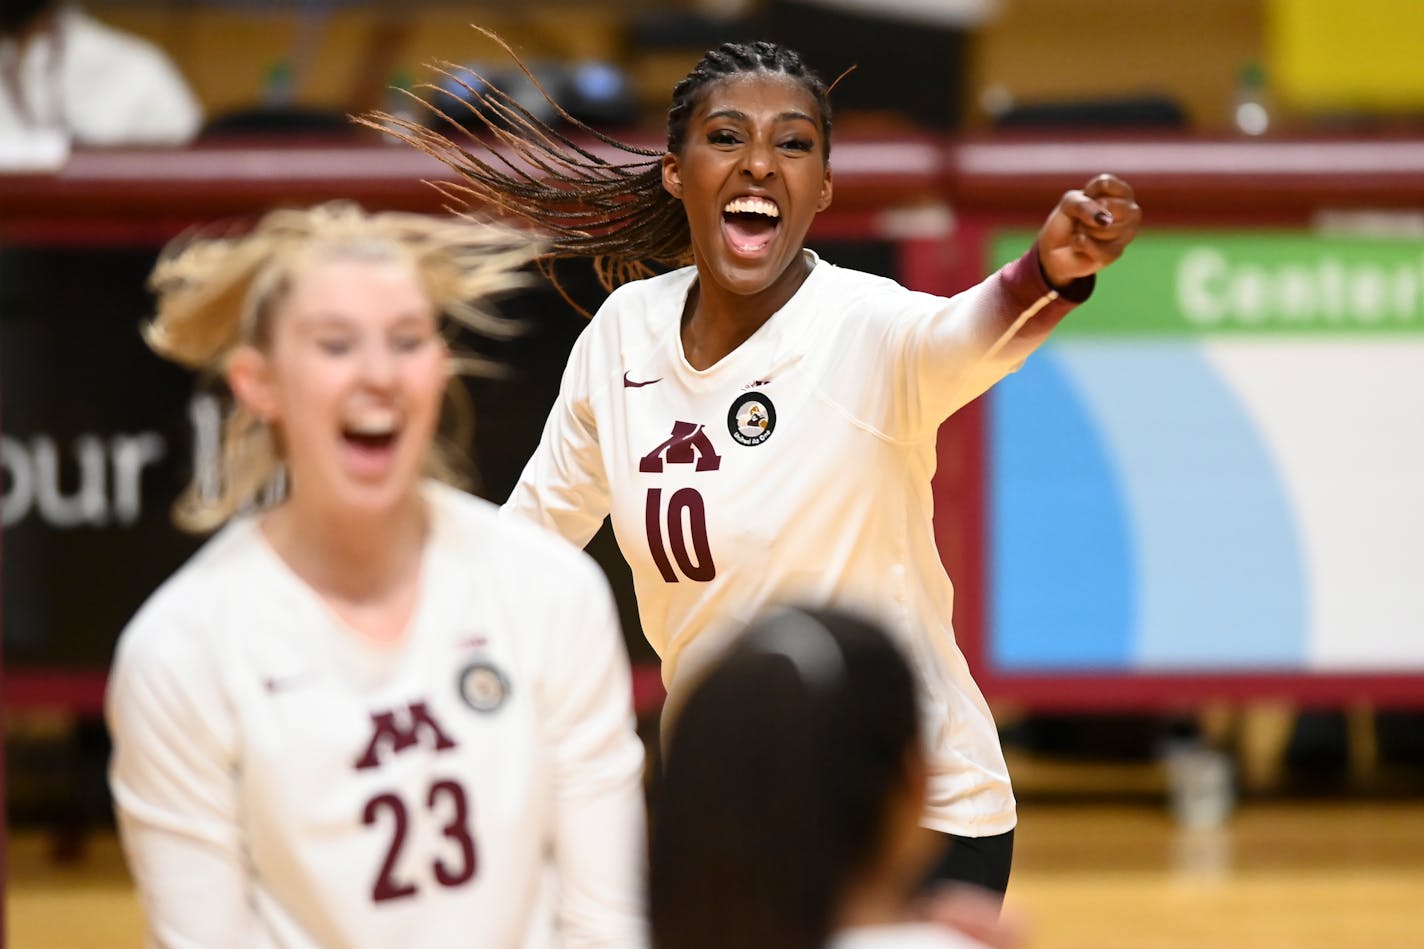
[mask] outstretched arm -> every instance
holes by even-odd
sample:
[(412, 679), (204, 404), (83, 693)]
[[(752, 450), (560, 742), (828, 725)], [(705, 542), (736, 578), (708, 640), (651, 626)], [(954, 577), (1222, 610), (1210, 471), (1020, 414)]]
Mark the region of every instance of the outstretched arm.
[(1140, 227), (1141, 211), (1128, 184), (1113, 175), (1099, 175), (1080, 188), (1064, 193), (1045, 221), (1029, 251), (981, 283), (947, 299), (918, 293), (896, 301), (894, 319), (880, 323), (886, 333), (882, 344), (899, 366), (893, 376), (910, 384), (869, 393), (861, 403), (865, 419), (895, 437), (921, 436), (936, 429), (943, 420), (1023, 363), (1070, 311), (1092, 293), (1095, 274), (1120, 257)]

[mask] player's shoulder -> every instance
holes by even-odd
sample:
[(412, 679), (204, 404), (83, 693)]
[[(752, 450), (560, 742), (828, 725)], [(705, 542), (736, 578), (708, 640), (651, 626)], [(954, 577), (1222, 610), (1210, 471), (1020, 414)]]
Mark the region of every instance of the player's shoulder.
[(593, 325), (601, 332), (626, 336), (642, 331), (661, 336), (670, 322), (675, 323), (684, 305), (688, 289), (696, 277), (695, 267), (688, 266), (657, 275), (624, 283), (612, 291), (593, 318)]
[(938, 305), (943, 300), (933, 295), (910, 290), (890, 277), (836, 265), (824, 260), (818, 260), (813, 277), (808, 283), (819, 311), (841, 313), (845, 319), (873, 319), (903, 313), (906, 308), (922, 305)]
[(836, 264), (818, 257), (813, 273), (826, 292), (887, 293), (908, 292), (900, 283), (886, 276)]
[(499, 506), (446, 484), (428, 482), (425, 489), (446, 543), (460, 549), (471, 562), (482, 562), (499, 574), (536, 575), (558, 581), (550, 587), (571, 582), (578, 584), (602, 582), (602, 574), (592, 558), (552, 531), (522, 517), (501, 516)]
[(580, 378), (579, 388), (589, 393), (618, 388), (618, 381), (627, 367), (645, 365), (651, 355), (665, 349), (669, 335), (676, 332), (688, 289), (695, 278), (695, 268), (687, 267), (667, 273), (626, 283), (616, 288), (602, 304), (580, 336), (570, 356), (570, 369)]
[(130, 664), (137, 658), (144, 664), (182, 665), (210, 652), (213, 637), (222, 625), (219, 621), (233, 600), (233, 592), (243, 586), (241, 579), (251, 568), (261, 542), (254, 519), (243, 517), (229, 524), (212, 537), (151, 594), (120, 633), (115, 652), (116, 663)]
[(696, 277), (696, 268), (690, 265), (648, 277), (629, 281), (620, 285), (612, 291), (606, 300), (603, 308), (620, 312), (630, 308), (662, 304), (671, 301), (682, 302), (689, 286)]

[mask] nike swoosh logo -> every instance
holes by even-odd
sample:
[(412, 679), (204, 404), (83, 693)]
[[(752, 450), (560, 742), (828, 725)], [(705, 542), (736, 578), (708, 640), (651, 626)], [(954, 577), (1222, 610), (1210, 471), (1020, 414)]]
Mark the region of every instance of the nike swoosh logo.
[(640, 382), (636, 382), (629, 379), (629, 373), (625, 372), (623, 379), (624, 388), (634, 388), (647, 386), (662, 381), (660, 377), (656, 379)]
[(279, 677), (269, 677), (264, 680), (263, 685), (267, 694), (276, 694), (304, 684), (311, 678), (312, 673), (308, 671)]

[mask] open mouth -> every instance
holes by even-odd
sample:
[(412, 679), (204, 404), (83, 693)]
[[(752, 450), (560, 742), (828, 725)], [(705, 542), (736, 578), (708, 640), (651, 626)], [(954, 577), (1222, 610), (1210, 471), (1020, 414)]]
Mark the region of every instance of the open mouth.
[(347, 442), (358, 448), (369, 450), (378, 450), (388, 448), (394, 443), (396, 437), (394, 432), (383, 434), (372, 434), (348, 431), (343, 431), (343, 436)]
[(763, 251), (776, 235), (780, 225), (780, 212), (776, 203), (767, 198), (758, 196), (744, 196), (732, 200), (723, 209), (723, 231), (734, 250), (739, 254), (756, 255)]
[(341, 436), (348, 449), (348, 458), (358, 472), (375, 474), (386, 466), (393, 454), (399, 435), (399, 429), (394, 413), (380, 412), (349, 420), (342, 427)]

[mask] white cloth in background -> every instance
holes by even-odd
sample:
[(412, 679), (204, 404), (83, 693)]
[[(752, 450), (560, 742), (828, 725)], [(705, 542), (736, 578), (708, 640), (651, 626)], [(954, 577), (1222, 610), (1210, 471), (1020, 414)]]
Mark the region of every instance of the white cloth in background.
[(22, 48), (14, 38), (0, 39), (0, 75), (10, 79), (0, 79), (0, 138), (21, 138), (38, 130), (59, 130), (80, 145), (177, 145), (191, 140), (200, 129), (203, 117), (201, 106), (170, 59), (150, 42), (103, 24), (73, 6), (60, 8), (54, 30), (32, 37)]

